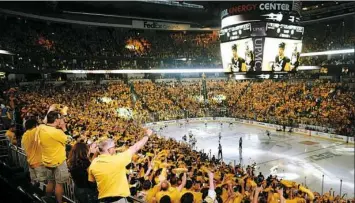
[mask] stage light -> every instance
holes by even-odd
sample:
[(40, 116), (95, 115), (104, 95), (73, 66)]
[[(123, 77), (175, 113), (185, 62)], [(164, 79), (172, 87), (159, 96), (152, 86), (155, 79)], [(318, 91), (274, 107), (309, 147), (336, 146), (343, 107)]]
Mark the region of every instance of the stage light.
[(0, 54), (10, 55), (14, 55), (14, 54), (8, 51), (4, 50), (0, 50)]
[(310, 56), (324, 55), (328, 55), (341, 54), (354, 53), (354, 49), (346, 49), (342, 50), (334, 50), (319, 52), (302, 53), (300, 55), (301, 57)]

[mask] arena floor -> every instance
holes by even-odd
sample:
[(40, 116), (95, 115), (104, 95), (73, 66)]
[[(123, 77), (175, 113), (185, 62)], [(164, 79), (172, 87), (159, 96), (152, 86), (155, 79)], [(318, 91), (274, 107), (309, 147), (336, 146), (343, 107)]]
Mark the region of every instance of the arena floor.
[[(223, 158), (226, 163), (235, 162), (246, 166), (255, 162), (257, 163), (257, 172), (261, 172), (266, 176), (271, 174), (306, 185), (311, 189), (321, 193), (322, 189), (322, 176), (324, 173), (324, 192), (329, 191), (332, 187), (335, 194), (339, 194), (342, 179), (342, 194), (347, 193), (347, 197), (354, 197), (354, 145), (323, 139), (291, 133), (271, 131), (271, 139), (265, 134), (266, 129), (259, 127), (243, 124), (233, 124), (230, 128), (228, 123), (224, 123), (222, 127), (218, 122), (211, 122), (205, 127), (205, 123), (191, 123), (181, 127), (178, 125), (171, 125), (161, 130), (159, 134), (181, 141), (183, 135), (191, 131), (197, 140), (197, 145), (198, 150), (203, 150), (208, 153), (211, 148), (211, 153), (217, 157), (218, 147), (218, 133), (222, 133), (221, 143), (223, 150)], [(239, 150), (239, 138), (243, 136), (243, 148), (241, 152)]]

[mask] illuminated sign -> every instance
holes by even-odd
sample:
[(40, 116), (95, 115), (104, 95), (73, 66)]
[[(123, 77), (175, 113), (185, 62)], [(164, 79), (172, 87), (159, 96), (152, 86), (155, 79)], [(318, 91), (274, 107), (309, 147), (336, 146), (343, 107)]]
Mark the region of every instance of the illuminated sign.
[(239, 5), (226, 9), (222, 11), (221, 16), (222, 19), (228, 16), (236, 15), (253, 12), (274, 11), (287, 12), (291, 11), (291, 4), (287, 3), (256, 3), (254, 4), (245, 4)]
[(250, 37), (251, 33), (251, 24), (249, 23), (246, 24), (233, 26), (227, 28), (221, 29), (220, 34), (220, 38), (221, 42), (231, 41), (234, 40), (241, 39), (245, 38)]
[(304, 28), (305, 27), (300, 26), (290, 25), (274, 23), (267, 23), (266, 26), (266, 32), (267, 36), (272, 37), (282, 38), (291, 39), (298, 39), (298, 40), (303, 38)]

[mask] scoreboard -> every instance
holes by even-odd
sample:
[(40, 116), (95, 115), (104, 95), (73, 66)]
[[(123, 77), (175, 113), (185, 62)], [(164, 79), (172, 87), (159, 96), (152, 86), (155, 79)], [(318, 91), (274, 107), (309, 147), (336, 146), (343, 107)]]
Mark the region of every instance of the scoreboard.
[(299, 19), (297, 12), (292, 12), (292, 3), (254, 2), (252, 3), (242, 3), (222, 11), (221, 15), (222, 21), (222, 27), (220, 31), (221, 50), (222, 62), (224, 71), (233, 73), (240, 72), (285, 72), (296, 71), (299, 64), (299, 58), (302, 46), (302, 42), (304, 31), (304, 27), (298, 25)]
[(266, 23), (266, 35), (269, 37), (281, 38), (292, 39), (302, 40), (304, 32), (304, 27), (300, 26), (292, 25), (281, 24), (275, 23)]

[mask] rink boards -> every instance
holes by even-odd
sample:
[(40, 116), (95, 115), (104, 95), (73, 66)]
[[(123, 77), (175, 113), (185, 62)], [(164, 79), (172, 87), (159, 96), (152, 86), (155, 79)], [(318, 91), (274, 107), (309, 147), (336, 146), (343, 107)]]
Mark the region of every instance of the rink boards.
[[(273, 129), (275, 130), (283, 127), (280, 125), (266, 123), (249, 120), (239, 119), (240, 118), (218, 117), (204, 117), (202, 118), (193, 118), (174, 120), (165, 121), (148, 123), (145, 124), (146, 127), (154, 127), (175, 124), (181, 124), (201, 122), (212, 122), (235, 123), (240, 123), (258, 126), (259, 127), (263, 127)], [(297, 133), (310, 136), (326, 139), (329, 139), (335, 141), (340, 141), (344, 142), (355, 143), (354, 141), (354, 137), (349, 137), (341, 135), (334, 134), (321, 132), (317, 131), (308, 130), (301, 128), (293, 128), (293, 133)]]

